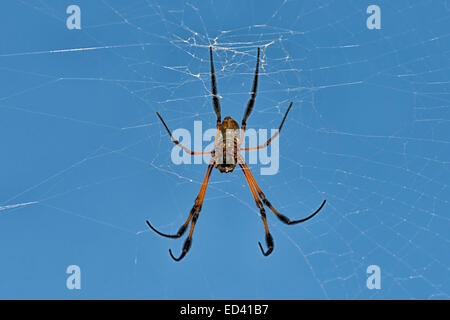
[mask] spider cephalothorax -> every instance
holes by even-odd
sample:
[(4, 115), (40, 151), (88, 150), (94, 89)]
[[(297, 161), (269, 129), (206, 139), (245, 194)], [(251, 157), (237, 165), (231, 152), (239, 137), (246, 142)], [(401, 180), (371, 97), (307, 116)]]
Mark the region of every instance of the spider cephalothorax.
[(198, 152), (192, 151), (181, 144), (178, 140), (174, 138), (171, 132), (158, 112), (157, 114), (174, 143), (191, 155), (195, 155), (212, 154), (211, 160), (209, 165), (199, 193), (187, 219), (175, 235), (169, 235), (162, 233), (153, 227), (147, 219), (148, 226), (159, 235), (171, 238), (179, 238), (184, 234), (190, 222), (191, 224), (188, 237), (185, 241), (181, 255), (176, 259), (169, 248), (169, 252), (172, 258), (177, 261), (181, 260), (189, 250), (191, 245), (194, 228), (200, 212), (211, 173), (214, 166), (221, 172), (226, 173), (232, 172), (238, 163), (241, 168), (260, 212), (265, 230), (265, 237), (268, 248), (265, 252), (260, 242), (258, 242), (262, 253), (267, 256), (273, 251), (274, 243), (268, 227), (265, 210), (263, 204), (267, 206), (280, 220), (286, 224), (290, 225), (304, 222), (310, 219), (320, 211), (327, 201), (325, 199), (318, 209), (308, 217), (298, 220), (292, 221), (288, 218), (280, 213), (273, 207), (257, 184), (243, 157), (240, 155), (240, 151), (256, 150), (267, 147), (270, 143), (279, 133), (292, 106), (291, 102), (284, 116), (280, 126), (277, 132), (263, 144), (255, 147), (240, 148), (242, 143), (246, 126), (246, 122), (253, 108), (255, 100), (258, 80), (260, 49), (257, 50), (257, 60), (251, 95), (244, 114), (240, 130), (238, 123), (228, 116), (221, 121), (221, 108), (217, 95), (217, 91), (212, 52), (212, 47), (210, 47), (210, 61), (213, 104), (217, 119), (217, 131), (214, 142), (215, 150), (208, 152)]

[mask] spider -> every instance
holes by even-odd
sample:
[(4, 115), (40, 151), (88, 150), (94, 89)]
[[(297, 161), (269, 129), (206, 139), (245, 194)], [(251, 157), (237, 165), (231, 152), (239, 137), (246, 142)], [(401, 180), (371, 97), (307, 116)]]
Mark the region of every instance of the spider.
[(263, 144), (255, 147), (251, 147), (241, 148), (246, 127), (247, 120), (252, 111), (254, 104), (257, 90), (260, 54), (260, 47), (257, 51), (257, 60), (250, 100), (247, 105), (241, 124), (240, 133), (238, 123), (230, 117), (225, 118), (221, 122), (221, 106), (218, 98), (213, 59), (212, 47), (210, 45), (210, 68), (213, 104), (215, 113), (217, 117), (217, 129), (214, 143), (215, 149), (208, 152), (201, 152), (191, 151), (174, 138), (170, 130), (159, 113), (156, 113), (169, 135), (172, 141), (190, 155), (198, 155), (211, 154), (212, 156), (199, 192), (195, 200), (195, 202), (185, 223), (181, 226), (176, 234), (172, 235), (162, 233), (153, 227), (148, 220), (146, 221), (148, 225), (153, 231), (162, 236), (170, 238), (180, 238), (185, 232), (190, 222), (191, 224), (188, 236), (184, 243), (182, 252), (178, 258), (173, 255), (171, 249), (169, 249), (170, 256), (176, 261), (183, 259), (191, 247), (193, 232), (202, 207), (205, 194), (211, 173), (214, 167), (218, 169), (221, 173), (231, 173), (238, 164), (241, 168), (260, 213), (265, 229), (265, 238), (268, 249), (264, 251), (263, 247), (259, 241), (258, 243), (263, 255), (267, 256), (272, 253), (274, 246), (273, 238), (269, 231), (266, 218), (266, 214), (263, 203), (285, 224), (290, 225), (301, 223), (313, 218), (325, 205), (326, 201), (325, 199), (318, 209), (313, 213), (307, 217), (299, 220), (292, 221), (274, 208), (259, 187), (254, 178), (244, 159), (240, 154), (240, 151), (245, 151), (256, 150), (267, 147), (270, 143), (280, 132), (293, 103), (291, 101), (276, 133)]

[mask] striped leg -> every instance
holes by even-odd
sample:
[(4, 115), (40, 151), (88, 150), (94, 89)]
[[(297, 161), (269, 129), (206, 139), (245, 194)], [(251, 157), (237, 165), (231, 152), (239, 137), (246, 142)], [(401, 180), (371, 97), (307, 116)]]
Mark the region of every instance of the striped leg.
[(322, 209), (326, 202), (326, 200), (324, 200), (318, 209), (313, 213), (307, 217), (299, 220), (292, 221), (287, 217), (277, 211), (271, 204), (267, 199), (262, 191), (259, 187), (254, 178), (250, 170), (244, 160), (240, 156), (240, 160), (241, 166), (247, 172), (248, 178), (250, 181), (254, 186), (256, 190), (264, 204), (272, 210), (280, 220), (286, 224), (291, 225), (301, 223), (306, 221), (312, 218)]
[(212, 152), (213, 151), (205, 152), (199, 152), (193, 151), (187, 148), (183, 145), (176, 139), (173, 136), (170, 130), (159, 113), (157, 111), (156, 113), (157, 115), (159, 119), (160, 119), (169, 135), (171, 139), (176, 145), (181, 147), (185, 152), (191, 155), (200, 155), (211, 154)]
[(251, 147), (243, 148), (240, 150), (247, 151), (252, 150), (256, 150), (264, 148), (268, 146), (274, 138), (276, 138), (279, 134), (280, 133), (285, 121), (288, 114), (292, 106), (293, 102), (291, 102), (282, 120), (281, 124), (278, 129), (276, 133), (271, 137), (263, 144), (255, 147)]
[(211, 173), (214, 166), (214, 160), (212, 160), (207, 169), (207, 171), (200, 190), (193, 207), (186, 221), (175, 235), (168, 235), (160, 232), (152, 226), (148, 220), (147, 221), (148, 226), (159, 235), (171, 238), (178, 238), (182, 236), (186, 230), (189, 223), (192, 219), (192, 221), (188, 237), (185, 242), (183, 248), (181, 255), (177, 258), (174, 257), (171, 250), (169, 248), (169, 252), (172, 258), (176, 261), (180, 261), (184, 257), (191, 247), (193, 231), (200, 212), (201, 210), (205, 194)]
[(272, 253), (274, 246), (273, 238), (269, 231), (267, 222), (266, 215), (263, 205), (256, 192), (249, 174), (250, 171), (244, 162), (239, 161), (239, 164), (244, 174), (248, 184), (250, 188), (255, 201), (260, 211), (261, 216), (264, 224), (266, 240), (267, 245), (269, 250), (265, 251), (264, 250), (260, 242), (258, 242), (260, 248), (263, 255), (266, 256), (270, 255)]

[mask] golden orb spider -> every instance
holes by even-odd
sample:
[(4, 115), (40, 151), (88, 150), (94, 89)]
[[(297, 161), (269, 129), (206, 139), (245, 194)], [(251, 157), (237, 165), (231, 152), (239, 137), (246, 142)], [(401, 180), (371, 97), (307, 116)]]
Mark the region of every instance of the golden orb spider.
[(158, 112), (157, 115), (167, 131), (173, 142), (191, 155), (196, 155), (213, 154), (208, 167), (198, 195), (187, 219), (175, 235), (169, 235), (162, 233), (153, 227), (148, 220), (146, 221), (149, 227), (159, 235), (170, 238), (179, 238), (184, 234), (190, 222), (192, 221), (187, 239), (184, 244), (181, 255), (177, 258), (172, 254), (171, 248), (169, 251), (170, 255), (175, 261), (179, 261), (184, 257), (191, 247), (193, 232), (203, 203), (204, 197), (212, 170), (214, 166), (222, 173), (228, 173), (232, 172), (238, 163), (242, 170), (261, 215), (265, 230), (265, 237), (268, 248), (265, 252), (260, 242), (258, 242), (261, 251), (264, 256), (268, 256), (273, 251), (274, 245), (273, 239), (269, 231), (264, 208), (263, 203), (272, 210), (279, 219), (286, 224), (291, 225), (304, 222), (312, 218), (322, 209), (326, 202), (325, 199), (318, 209), (308, 217), (298, 220), (292, 221), (288, 218), (280, 213), (273, 207), (259, 187), (254, 178), (244, 159), (239, 152), (243, 151), (256, 150), (267, 147), (270, 143), (280, 132), (293, 103), (291, 102), (276, 133), (263, 144), (255, 147), (240, 148), (242, 143), (246, 126), (246, 122), (253, 108), (257, 90), (260, 54), (260, 49), (257, 50), (257, 60), (252, 89), (251, 97), (247, 105), (241, 125), (240, 134), (238, 123), (228, 116), (221, 122), (221, 109), (217, 93), (215, 74), (213, 60), (212, 48), (210, 45), (210, 59), (212, 94), (214, 110), (217, 117), (217, 131), (214, 142), (215, 149), (208, 152), (199, 152), (191, 151), (174, 138), (168, 127)]

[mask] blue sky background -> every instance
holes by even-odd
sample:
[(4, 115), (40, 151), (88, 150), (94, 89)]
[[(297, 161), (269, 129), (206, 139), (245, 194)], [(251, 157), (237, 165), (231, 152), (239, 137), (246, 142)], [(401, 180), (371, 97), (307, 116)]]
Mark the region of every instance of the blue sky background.
[[(450, 1), (169, 1), (2, 1), (0, 13), (0, 205), (0, 298), (118, 299), (448, 299), (450, 294), (449, 206), (450, 156)], [(264, 241), (263, 223), (240, 170), (224, 175), (214, 169), (189, 254), (178, 264), (168, 257), (169, 247), (178, 255), (185, 239), (173, 240), (158, 236), (146, 228), (146, 218), (164, 232), (175, 232), (189, 214), (207, 165), (175, 165), (169, 158), (173, 146), (154, 113), (159, 110), (170, 127), (192, 129), (194, 120), (202, 120), (204, 128), (214, 127), (215, 120), (210, 97), (208, 46), (213, 43), (217, 48), (214, 53), (223, 115), (229, 115), (240, 122), (250, 92), (257, 47), (263, 48), (259, 91), (254, 111), (248, 122), (249, 128), (277, 128), (290, 101), (295, 103), (280, 137), (280, 173), (261, 177), (258, 164), (251, 166), (257, 181), (274, 206), (291, 218), (301, 218), (316, 209), (324, 198), (328, 201), (320, 215), (302, 225), (285, 226), (268, 212), (269, 226), (275, 241), (275, 252), (269, 257), (262, 257), (256, 241)], [(67, 290), (65, 268), (73, 264), (81, 266), (82, 290)], [(66, 29), (66, 8), (73, 3), (81, 7), (82, 30)], [(374, 3), (381, 7), (381, 30), (366, 29), (367, 6)], [(366, 268), (373, 264), (381, 267), (381, 290), (368, 290)]]

